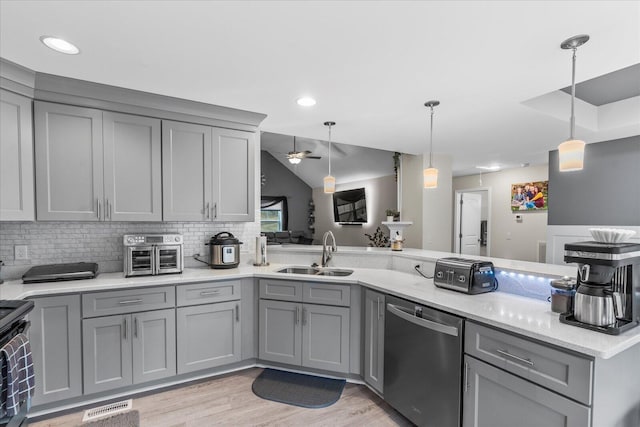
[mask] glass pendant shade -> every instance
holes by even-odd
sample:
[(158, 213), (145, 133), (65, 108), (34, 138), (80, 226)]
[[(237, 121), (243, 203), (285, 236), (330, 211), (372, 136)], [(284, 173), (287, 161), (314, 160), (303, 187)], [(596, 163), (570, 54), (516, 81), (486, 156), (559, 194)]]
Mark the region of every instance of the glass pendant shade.
[(290, 163), (295, 165), (300, 163), (301, 161), (301, 159), (296, 157), (291, 157), (288, 159)]
[(334, 177), (330, 175), (326, 176), (325, 176), (323, 180), (324, 184), (324, 193), (329, 194), (334, 193), (335, 191), (335, 187), (336, 181)]
[(564, 172), (582, 170), (584, 165), (584, 158), (585, 142), (577, 139), (571, 139), (573, 140), (568, 140), (562, 143), (558, 146), (559, 158), (559, 171)]
[(437, 188), (438, 174), (438, 169), (431, 167), (423, 170), (423, 182), (424, 188), (430, 189)]

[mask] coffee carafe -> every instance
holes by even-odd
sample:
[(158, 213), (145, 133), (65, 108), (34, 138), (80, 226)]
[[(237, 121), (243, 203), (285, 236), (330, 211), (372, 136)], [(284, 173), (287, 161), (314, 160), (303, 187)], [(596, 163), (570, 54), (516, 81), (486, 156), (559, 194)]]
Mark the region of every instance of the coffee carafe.
[(560, 318), (561, 322), (615, 335), (640, 324), (640, 244), (628, 243), (579, 242), (565, 244), (565, 262), (572, 262), (578, 265), (577, 289), (573, 313), (562, 314)]

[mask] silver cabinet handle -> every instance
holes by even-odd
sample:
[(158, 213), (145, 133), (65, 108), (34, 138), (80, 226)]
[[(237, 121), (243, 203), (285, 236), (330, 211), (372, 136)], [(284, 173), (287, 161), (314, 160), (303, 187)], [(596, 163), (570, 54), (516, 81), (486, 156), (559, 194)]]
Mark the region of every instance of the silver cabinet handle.
[(132, 304), (137, 304), (142, 302), (144, 300), (140, 299), (137, 299), (133, 300), (126, 300), (120, 301), (117, 303), (123, 305)]
[(469, 389), (468, 375), (469, 373), (469, 366), (468, 362), (465, 361), (464, 364), (464, 393), (467, 393)]
[(214, 203), (213, 208), (213, 219), (217, 219), (217, 203)]
[(299, 307), (296, 307), (295, 309), (294, 320), (294, 324), (299, 324)]
[(124, 340), (127, 340), (127, 332), (128, 326), (127, 321), (127, 317), (124, 317), (123, 326), (123, 332)]
[(136, 317), (134, 317), (134, 337), (137, 338), (138, 336), (138, 318)]
[(380, 303), (380, 297), (377, 297), (377, 319), (379, 320), (381, 318)]
[(112, 218), (112, 203), (108, 200), (110, 199), (106, 199), (106, 213), (105, 213), (108, 217), (109, 220), (113, 219)]
[(302, 324), (305, 325), (307, 324), (307, 310), (304, 308), (302, 308)]
[(455, 336), (459, 336), (459, 331), (457, 327), (443, 324), (433, 321), (419, 317), (417, 317), (412, 314), (407, 313), (397, 306), (393, 304), (387, 304), (387, 310), (391, 313), (401, 318), (414, 324), (431, 330), (449, 335)]
[(239, 304), (236, 304), (235, 309), (236, 318), (236, 322), (239, 322), (240, 320), (240, 309)]
[(97, 199), (97, 215), (98, 219), (101, 219), (102, 217), (102, 203), (100, 199)]
[(220, 290), (213, 290), (209, 291), (202, 291), (200, 292), (200, 296), (208, 296), (215, 295), (219, 294)]
[(206, 204), (205, 211), (206, 219), (209, 219), (210, 217), (210, 212), (209, 208), (210, 204), (208, 201)]
[(496, 348), (496, 352), (502, 355), (513, 359), (526, 364), (532, 367), (534, 366), (534, 362), (529, 359), (523, 358), (512, 354), (505, 350), (497, 349)]

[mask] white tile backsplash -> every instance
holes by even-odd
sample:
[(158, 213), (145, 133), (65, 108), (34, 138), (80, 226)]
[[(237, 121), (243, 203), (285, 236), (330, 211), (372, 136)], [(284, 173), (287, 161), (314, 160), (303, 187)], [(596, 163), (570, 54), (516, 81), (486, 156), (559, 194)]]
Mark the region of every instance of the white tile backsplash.
[[(37, 222), (0, 222), (0, 259), (5, 263), (0, 278), (7, 280), (20, 278), (24, 272), (34, 265), (74, 262), (97, 262), (101, 272), (117, 272), (123, 269), (123, 249), (122, 238), (123, 234), (148, 233), (169, 233), (182, 234), (184, 238), (184, 250), (185, 266), (190, 267), (205, 266), (192, 260), (192, 255), (198, 253), (204, 258), (208, 258), (208, 246), (204, 245), (214, 235), (222, 231), (228, 231), (241, 241), (241, 262), (248, 262), (254, 253), (255, 238), (260, 234), (260, 222), (246, 223), (237, 222), (223, 223), (176, 222), (151, 222), (147, 223), (131, 222), (67, 222), (39, 221)], [(29, 260), (14, 260), (14, 245), (28, 245)]]

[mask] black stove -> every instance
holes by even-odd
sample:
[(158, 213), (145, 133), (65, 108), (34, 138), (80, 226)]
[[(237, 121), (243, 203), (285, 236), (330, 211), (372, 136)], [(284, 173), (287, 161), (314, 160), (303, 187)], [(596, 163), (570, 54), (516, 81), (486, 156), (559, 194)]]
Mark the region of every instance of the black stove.
[(15, 335), (24, 331), (27, 326), (23, 319), (34, 307), (34, 302), (29, 300), (0, 300), (0, 345), (9, 340)]

